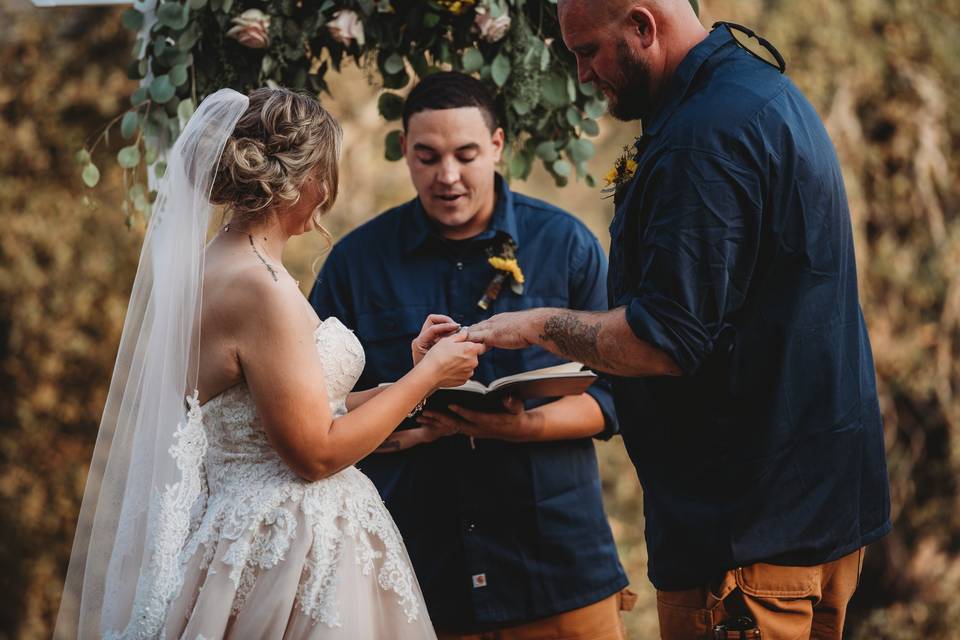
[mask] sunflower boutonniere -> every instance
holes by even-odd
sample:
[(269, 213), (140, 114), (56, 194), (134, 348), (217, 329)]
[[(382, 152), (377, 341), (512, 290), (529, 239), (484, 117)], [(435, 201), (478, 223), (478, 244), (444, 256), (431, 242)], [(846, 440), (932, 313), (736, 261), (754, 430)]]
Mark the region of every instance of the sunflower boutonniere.
[(625, 146), (621, 155), (615, 162), (610, 171), (606, 174), (604, 187), (601, 192), (605, 198), (613, 196), (616, 202), (618, 202), (624, 189), (628, 186), (635, 175), (638, 168), (638, 164), (636, 160), (636, 155), (637, 151), (636, 146)]
[(516, 243), (510, 238), (506, 238), (499, 246), (499, 250), (488, 248), (488, 262), (497, 272), (487, 287), (482, 298), (478, 302), (478, 306), (484, 310), (488, 310), (491, 304), (499, 295), (506, 278), (511, 277), (510, 289), (518, 295), (523, 295), (525, 278), (516, 257)]

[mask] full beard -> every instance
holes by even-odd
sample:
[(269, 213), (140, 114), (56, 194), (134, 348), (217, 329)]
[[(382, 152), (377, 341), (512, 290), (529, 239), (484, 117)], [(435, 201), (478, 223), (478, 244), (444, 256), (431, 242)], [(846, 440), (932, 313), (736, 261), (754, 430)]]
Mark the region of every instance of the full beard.
[(609, 108), (610, 114), (617, 119), (623, 121), (632, 121), (640, 119), (647, 115), (653, 105), (653, 96), (651, 72), (649, 64), (644, 60), (634, 55), (625, 42), (620, 42), (618, 46), (618, 56), (623, 63), (618, 84)]

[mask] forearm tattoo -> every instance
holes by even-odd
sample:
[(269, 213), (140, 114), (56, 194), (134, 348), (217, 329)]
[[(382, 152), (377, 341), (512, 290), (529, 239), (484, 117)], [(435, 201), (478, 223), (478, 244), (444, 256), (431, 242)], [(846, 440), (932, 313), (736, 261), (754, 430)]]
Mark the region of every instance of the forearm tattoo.
[(540, 338), (554, 343), (562, 354), (574, 360), (584, 363), (595, 363), (600, 360), (599, 347), (599, 334), (602, 325), (599, 321), (592, 325), (581, 321), (573, 314), (565, 313), (549, 317), (544, 323)]

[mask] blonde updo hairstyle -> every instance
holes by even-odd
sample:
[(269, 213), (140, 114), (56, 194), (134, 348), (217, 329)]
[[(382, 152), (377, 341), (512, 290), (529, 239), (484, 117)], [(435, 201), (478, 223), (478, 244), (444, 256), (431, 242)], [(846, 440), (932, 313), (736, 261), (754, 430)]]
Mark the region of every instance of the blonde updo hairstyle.
[(239, 120), (223, 151), (212, 187), (211, 202), (226, 206), (231, 224), (244, 227), (265, 222), (277, 207), (290, 206), (298, 201), (302, 185), (311, 174), (317, 179), (327, 197), (312, 215), (317, 230), (330, 239), (320, 223), (320, 217), (332, 207), (337, 197), (339, 177), (338, 165), (343, 131), (338, 122), (323, 108), (315, 97), (280, 88), (262, 88), (249, 93), (249, 106)]

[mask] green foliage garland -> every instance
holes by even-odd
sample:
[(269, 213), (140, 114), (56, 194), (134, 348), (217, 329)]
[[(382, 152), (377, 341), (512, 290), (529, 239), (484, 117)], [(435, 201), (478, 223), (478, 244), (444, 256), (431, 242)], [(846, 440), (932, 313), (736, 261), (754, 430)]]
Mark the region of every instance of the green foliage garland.
[[(586, 164), (596, 151), (589, 137), (599, 134), (597, 119), (607, 107), (593, 86), (578, 83), (575, 58), (563, 47), (556, 15), (556, 0), (265, 0), (161, 0), (152, 13), (128, 8), (123, 23), (140, 34), (127, 74), (142, 83), (131, 97), (131, 110), (115, 120), (128, 144), (118, 152), (117, 162), (128, 171), (129, 191), (125, 209), (129, 220), (133, 212), (148, 213), (151, 199), (140, 178), (148, 166), (163, 175), (163, 155), (202, 98), (223, 86), (246, 92), (257, 87), (278, 85), (320, 93), (327, 91), (326, 72), (339, 70), (346, 57), (356, 60), (384, 90), (377, 104), (384, 119), (395, 122), (401, 118), (403, 98), (400, 92), (418, 78), (440, 69), (453, 69), (476, 75), (493, 88), (509, 142), (504, 169), (513, 178), (526, 179), (538, 159), (561, 187), (574, 175), (594, 185)], [(94, 187), (100, 176), (87, 148), (78, 153), (84, 183)], [(394, 130), (385, 139), (386, 158), (400, 159), (399, 130)]]

